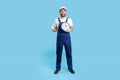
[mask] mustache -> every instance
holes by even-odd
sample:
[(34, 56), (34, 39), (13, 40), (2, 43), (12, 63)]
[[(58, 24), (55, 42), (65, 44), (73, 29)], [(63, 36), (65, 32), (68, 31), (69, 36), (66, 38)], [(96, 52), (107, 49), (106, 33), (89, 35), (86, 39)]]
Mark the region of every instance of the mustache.
[(63, 17), (67, 15), (65, 14), (59, 14)]

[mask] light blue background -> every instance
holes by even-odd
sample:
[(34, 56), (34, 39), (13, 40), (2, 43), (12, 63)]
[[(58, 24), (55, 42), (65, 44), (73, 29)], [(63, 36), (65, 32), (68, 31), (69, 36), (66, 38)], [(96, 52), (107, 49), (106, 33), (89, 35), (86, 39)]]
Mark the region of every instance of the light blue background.
[[(120, 80), (120, 23), (120, 0), (76, 0), (72, 1), (66, 0), (1, 0), (0, 3), (0, 80)], [(72, 42), (73, 54), (73, 60), (74, 68), (77, 73), (73, 75), (68, 72), (66, 62), (65, 53), (63, 50), (62, 66), (62, 70), (58, 75), (54, 75), (53, 73), (55, 69), (55, 49), (56, 33), (51, 32), (51, 26), (53, 23), (55, 18), (59, 17), (58, 10), (62, 6), (66, 6), (68, 10), (68, 14), (67, 16), (72, 18), (75, 28), (73, 32), (71, 32)]]

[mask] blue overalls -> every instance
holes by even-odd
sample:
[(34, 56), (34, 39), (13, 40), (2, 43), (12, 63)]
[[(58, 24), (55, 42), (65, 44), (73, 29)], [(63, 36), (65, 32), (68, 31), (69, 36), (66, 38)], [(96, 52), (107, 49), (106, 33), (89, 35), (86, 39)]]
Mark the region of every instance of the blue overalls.
[[(68, 69), (72, 69), (72, 56), (71, 43), (70, 33), (68, 32), (63, 31), (61, 28), (62, 23), (63, 23), (65, 22), (61, 22), (59, 18), (58, 19), (59, 22), (57, 34), (57, 39), (56, 46), (57, 44), (56, 49), (56, 56), (57, 54), (56, 59), (56, 69), (60, 70), (61, 68), (61, 61), (62, 55), (63, 45), (65, 48), (66, 55), (67, 61)], [(66, 21), (66, 23), (68, 19), (67, 17)]]

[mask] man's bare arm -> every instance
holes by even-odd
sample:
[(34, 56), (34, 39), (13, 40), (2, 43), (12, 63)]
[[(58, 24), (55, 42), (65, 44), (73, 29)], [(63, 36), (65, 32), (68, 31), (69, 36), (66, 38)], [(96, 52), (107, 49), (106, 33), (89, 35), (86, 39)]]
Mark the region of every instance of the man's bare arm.
[(58, 26), (54, 26), (52, 29), (53, 32), (56, 32), (58, 28), (56, 27)]
[(71, 31), (75, 28), (72, 26), (70, 26)]

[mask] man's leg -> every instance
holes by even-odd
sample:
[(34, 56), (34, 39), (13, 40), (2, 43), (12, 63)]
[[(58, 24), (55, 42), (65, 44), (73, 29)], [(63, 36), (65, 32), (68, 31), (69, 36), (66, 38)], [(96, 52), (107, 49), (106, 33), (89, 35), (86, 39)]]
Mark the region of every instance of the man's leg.
[(67, 61), (68, 69), (72, 69), (72, 53), (71, 44), (71, 40), (69, 39), (65, 41), (65, 48)]
[(72, 54), (71, 43), (71, 39), (69, 39), (65, 41), (65, 47), (66, 55), (67, 61), (68, 69), (73, 75), (75, 73), (73, 69), (72, 62)]
[(61, 65), (62, 55), (63, 46), (63, 42), (58, 40), (57, 42), (56, 51), (56, 69), (60, 70), (61, 69)]
[(60, 71), (61, 67), (61, 63), (62, 55), (63, 43), (64, 42), (62, 42), (58, 40), (57, 39), (56, 50), (56, 69), (54, 73), (55, 74), (56, 74)]

